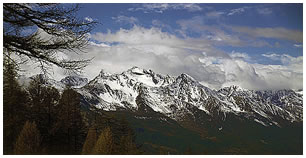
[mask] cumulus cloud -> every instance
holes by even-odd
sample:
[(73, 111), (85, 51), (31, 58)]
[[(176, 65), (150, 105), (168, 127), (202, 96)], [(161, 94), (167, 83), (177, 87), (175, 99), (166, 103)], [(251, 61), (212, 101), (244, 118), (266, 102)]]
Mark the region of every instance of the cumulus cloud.
[(251, 27), (235, 26), (229, 26), (234, 32), (245, 34), (254, 37), (272, 38), (277, 39), (281, 39), (293, 41), (301, 43), (303, 42), (303, 32), (301, 31), (288, 29), (280, 27), (272, 28), (258, 28), (260, 27), (255, 28)]
[(239, 58), (225, 59), (219, 58), (218, 60), (214, 57), (200, 59), (202, 63), (207, 63), (202, 65), (206, 71), (211, 70), (215, 70), (212, 76), (218, 76), (219, 81), (217, 82), (214, 80), (202, 80), (201, 82), (205, 85), (217, 89), (221, 87), (226, 87), (232, 85), (238, 85), (244, 88), (257, 90), (274, 89), (302, 89), (303, 84), (302, 61), (296, 62), (289, 65), (271, 65), (255, 64), (251, 64)]
[[(271, 60), (277, 60), (281, 61), (282, 65), (267, 65), (250, 63), (251, 57), (245, 53), (233, 51), (227, 53), (219, 50), (213, 47), (209, 40), (201, 38), (180, 38), (170, 33), (164, 32), (157, 28), (146, 28), (135, 26), (130, 29), (121, 29), (115, 32), (99, 33), (91, 35), (91, 38), (100, 43), (90, 42), (90, 46), (84, 51), (89, 52), (78, 56), (72, 53), (62, 53), (63, 58), (75, 59), (80, 58), (94, 58), (91, 64), (85, 68), (83, 75), (91, 79), (97, 75), (101, 69), (113, 73), (120, 73), (134, 66), (138, 66), (147, 69), (151, 69), (157, 73), (166, 74), (176, 76), (182, 73), (187, 73), (203, 84), (211, 88), (218, 89), (222, 87), (233, 85), (238, 85), (244, 88), (257, 90), (268, 89), (301, 89), (303, 86), (303, 71), (302, 69), (303, 57), (293, 57), (289, 55), (272, 53), (262, 55)], [(65, 75), (63, 70), (54, 69), (59, 79)]]
[(109, 72), (118, 73), (124, 71), (133, 66), (138, 66), (147, 69), (151, 69), (158, 73), (164, 74), (168, 74), (176, 76), (182, 73), (187, 73), (192, 76), (203, 84), (211, 88), (218, 89), (222, 87), (233, 85), (238, 85), (244, 88), (251, 89), (283, 89), (285, 88), (298, 89), (302, 88), (302, 57), (292, 57), (288, 55), (263, 55), (268, 56), (273, 60), (282, 60), (283, 65), (272, 65), (254, 64), (250, 63), (251, 57), (245, 53), (233, 51), (229, 53), (221, 52), (208, 45), (200, 45), (204, 42), (199, 39), (193, 38), (179, 38), (171, 34), (164, 32), (156, 28), (145, 28), (136, 26), (129, 30), (122, 29), (116, 32), (100, 33), (93, 35), (94, 39), (101, 42), (118, 42), (119, 44), (109, 46), (109, 47), (93, 45), (88, 49), (88, 56), (94, 56), (95, 58), (92, 64), (84, 70), (92, 77), (96, 76), (100, 69), (104, 69)]
[[(256, 64), (253, 66), (257, 69), (256, 70), (261, 77), (265, 82), (267, 87), (265, 88), (262, 89), (303, 89), (303, 72), (296, 71), (296, 69), (289, 66), (277, 65), (264, 65)], [(297, 68), (302, 69), (302, 65), (298, 65)]]
[(131, 8), (127, 9), (130, 11), (142, 11), (146, 13), (153, 12), (158, 13), (162, 13), (167, 10), (186, 10), (192, 12), (199, 11), (203, 10), (202, 9), (199, 5), (190, 3), (185, 3), (175, 4), (169, 3), (171, 4), (163, 3), (152, 3), (148, 4), (143, 4), (139, 7)]
[(282, 64), (292, 69), (296, 72), (302, 73), (303, 71), (303, 56), (293, 57), (287, 54), (282, 54), (271, 53), (267, 54), (263, 54), (261, 55), (272, 60), (280, 61)]
[(153, 27), (149, 29), (137, 26), (134, 26), (131, 30), (121, 29), (114, 33), (110, 32), (106, 33), (97, 33), (93, 35), (92, 36), (93, 39), (103, 42), (117, 42), (122, 44), (131, 45), (141, 46), (146, 45), (150, 46), (151, 45), (165, 46), (173, 48), (187, 49), (194, 50), (212, 52), (213, 47), (211, 45), (210, 41), (202, 38), (184, 38), (184, 39), (176, 37), (175, 35), (164, 32), (161, 31), (161, 29)]

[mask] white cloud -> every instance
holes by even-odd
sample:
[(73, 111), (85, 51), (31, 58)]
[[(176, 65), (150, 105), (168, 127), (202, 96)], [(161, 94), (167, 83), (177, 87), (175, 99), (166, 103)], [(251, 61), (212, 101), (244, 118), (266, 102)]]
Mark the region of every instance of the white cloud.
[(302, 88), (302, 57), (293, 58), (287, 55), (282, 55), (282, 59), (283, 65), (271, 65), (255, 64), (247, 63), (252, 59), (245, 53), (232, 51), (229, 55), (223, 52), (219, 52), (211, 46), (202, 46), (200, 40), (191, 38), (183, 39), (155, 28), (148, 29), (136, 26), (129, 30), (122, 29), (114, 33), (109, 32), (105, 34), (98, 33), (92, 37), (101, 42), (119, 42), (119, 45), (114, 45), (108, 48), (91, 48), (89, 51), (91, 55), (95, 56), (95, 60), (92, 65), (86, 68), (88, 73), (93, 70), (97, 70), (91, 74), (95, 76), (101, 68), (111, 72), (121, 72), (135, 65), (141, 67), (154, 70), (158, 73), (174, 75), (178, 75), (182, 73), (187, 73), (205, 85), (217, 89), (225, 86), (236, 85), (249, 89), (280, 89), (287, 88), (298, 89)]
[(257, 12), (260, 14), (264, 15), (268, 15), (272, 13), (272, 9), (270, 8), (257, 8)]
[(93, 20), (93, 19), (89, 17), (85, 17), (85, 20), (89, 22), (92, 22)]
[(268, 8), (260, 5), (258, 6), (247, 6), (239, 8), (232, 9), (229, 11), (228, 11), (227, 15), (230, 16), (238, 14), (241, 14), (247, 11), (248, 10), (254, 10), (259, 14), (264, 15), (268, 15), (272, 13), (272, 11), (273, 13), (272, 8)]
[(279, 54), (271, 53), (269, 54), (262, 54), (262, 56), (266, 57), (272, 60), (280, 61), (282, 64), (291, 69), (295, 71), (293, 72), (303, 73), (303, 56), (293, 57), (287, 54)]
[(301, 56), (297, 57), (293, 57), (287, 54), (281, 54), (272, 53), (268, 54), (262, 54), (262, 56), (269, 58), (273, 60), (277, 60), (281, 61), (284, 64), (289, 65), (293, 63), (297, 63), (295, 62), (302, 63), (303, 61), (303, 57)]
[(182, 3), (178, 4), (168, 3), (151, 3), (149, 4), (143, 4), (139, 7), (131, 8), (127, 9), (130, 11), (140, 11), (140, 10), (146, 13), (153, 12), (158, 13), (162, 13), (167, 10), (186, 10), (192, 12), (199, 11), (203, 10), (202, 9), (199, 5), (190, 3)]
[[(277, 65), (267, 65), (253, 64), (256, 69), (256, 70), (262, 79), (263, 78), (266, 83), (266, 88), (263, 89), (303, 89), (303, 71), (299, 71), (302, 70), (302, 64), (300, 65), (291, 66)], [(296, 70), (299, 69), (301, 69), (300, 70)]]
[(220, 17), (224, 14), (226, 13), (219, 11), (211, 11), (213, 12), (209, 12), (205, 14), (205, 17), (211, 19), (216, 19)]
[(231, 16), (237, 14), (241, 14), (241, 13), (245, 12), (246, 9), (248, 9), (248, 7), (240, 7), (242, 8), (238, 8), (230, 10), (230, 12), (226, 15)]
[(303, 81), (302, 62), (300, 57), (293, 63), (289, 65), (274, 65), (252, 64), (248, 63), (239, 58), (227, 59), (211, 57), (207, 57), (200, 60), (203, 64), (204, 69), (207, 71), (216, 70), (211, 74), (202, 74), (207, 75), (218, 76), (219, 82), (214, 82), (214, 80), (202, 80), (203, 84), (217, 89), (221, 87), (226, 87), (232, 85), (238, 85), (244, 88), (257, 90), (272, 89), (302, 89), (303, 85)]
[(301, 44), (294, 44), (294, 47), (297, 47), (300, 48), (304, 46)]
[(280, 56), (282, 56), (274, 53), (270, 53), (272, 54), (262, 54), (262, 56), (269, 58), (273, 60), (280, 60)]
[(106, 33), (99, 33), (92, 35), (92, 38), (99, 41), (104, 42), (118, 42), (122, 44), (131, 45), (149, 45), (168, 46), (166, 47), (185, 49), (198, 50), (210, 52), (212, 51), (212, 47), (209, 41), (205, 39), (201, 38), (188, 38), (182, 39), (175, 36), (175, 35), (164, 32), (161, 31), (161, 29), (153, 27), (149, 29), (137, 26), (134, 26), (131, 30), (121, 29), (119, 30), (115, 33), (110, 32)]
[(185, 9), (191, 12), (199, 11), (203, 10), (202, 9), (199, 5), (195, 4), (188, 3), (190, 4), (180, 4), (174, 5), (174, 8), (177, 9)]
[(120, 15), (116, 17), (112, 17), (112, 19), (119, 23), (121, 23), (134, 24), (138, 23), (138, 19), (134, 17), (129, 17), (121, 15)]
[[(202, 38), (179, 38), (172, 34), (164, 32), (156, 28), (146, 28), (135, 26), (130, 30), (121, 29), (116, 32), (98, 33), (91, 35), (92, 38), (99, 42), (99, 44), (91, 42), (86, 51), (88, 53), (78, 56), (71, 53), (64, 54), (66, 58), (72, 59), (83, 58), (87, 58), (95, 57), (89, 66), (85, 68), (83, 75), (91, 79), (97, 75), (101, 69), (114, 73), (120, 73), (134, 66), (138, 66), (147, 69), (151, 69), (157, 73), (166, 74), (176, 76), (182, 73), (186, 73), (192, 76), (203, 84), (212, 88), (218, 89), (225, 86), (238, 85), (244, 88), (251, 89), (300, 89), (303, 87), (303, 72), (302, 67), (303, 61), (302, 57), (293, 57), (285, 54), (279, 55), (275, 54), (265, 54), (262, 56), (275, 60), (279, 60), (284, 64), (280, 65), (273, 65), (253, 64), (249, 63), (250, 58), (246, 53), (236, 52), (226, 53), (214, 48), (210, 41)], [(55, 69), (56, 74), (64, 76), (64, 71)]]
[(108, 47), (109, 49), (110, 45), (103, 43), (98, 43), (100, 44), (90, 41), (89, 40), (89, 45), (93, 46), (102, 47)]
[(244, 53), (242, 53), (233, 51), (229, 54), (232, 58), (237, 59), (241, 59), (245, 61), (250, 61), (251, 59), (251, 58), (248, 54)]

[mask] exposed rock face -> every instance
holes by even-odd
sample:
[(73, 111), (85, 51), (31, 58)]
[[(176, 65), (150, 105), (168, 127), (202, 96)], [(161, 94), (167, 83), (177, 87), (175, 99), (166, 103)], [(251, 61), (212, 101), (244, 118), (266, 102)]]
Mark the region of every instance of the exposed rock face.
[(208, 115), (212, 117), (217, 116), (225, 120), (227, 114), (232, 114), (250, 119), (265, 126), (274, 125), (280, 125), (281, 121), (297, 122), (301, 122), (303, 118), (303, 110), (302, 95), (291, 90), (276, 90), (256, 91), (243, 89), (237, 86), (226, 87), (216, 91), (204, 86), (187, 74), (182, 74), (177, 77), (172, 77), (168, 75), (155, 74), (152, 70), (146, 70), (136, 67), (134, 67), (120, 74), (114, 74), (106, 73), (102, 70), (100, 74), (83, 87), (77, 89), (88, 102), (87, 103), (107, 111), (120, 109), (153, 111), (158, 112), (175, 120), (180, 120), (185, 114), (194, 115), (194, 110), (190, 109), (197, 109), (203, 111)]

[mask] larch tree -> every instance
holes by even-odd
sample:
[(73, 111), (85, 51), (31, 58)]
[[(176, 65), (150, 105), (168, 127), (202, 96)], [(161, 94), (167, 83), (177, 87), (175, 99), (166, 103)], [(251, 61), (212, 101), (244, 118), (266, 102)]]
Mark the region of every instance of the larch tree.
[(16, 137), (22, 128), (24, 123), (27, 118), (27, 109), (29, 101), (28, 95), (21, 87), (18, 82), (17, 77), (17, 72), (15, 64), (5, 58), (4, 57), (3, 66), (4, 66), (3, 73), (3, 154), (12, 154), (14, 144), (16, 140)]
[[(34, 119), (45, 119), (39, 121), (45, 121), (46, 126), (50, 127), (52, 123), (53, 119), (54, 118), (52, 118), (55, 112), (54, 110), (56, 105), (58, 104), (60, 96), (59, 92), (56, 88), (49, 86), (44, 85), (42, 77), (44, 75), (38, 75), (32, 79), (27, 89), (29, 93), (29, 97), (31, 101), (31, 111), (36, 112), (33, 114)], [(40, 120), (36, 120), (34, 121), (38, 121)]]
[(78, 59), (76, 60), (61, 58), (59, 52), (80, 53), (88, 45), (88, 35), (96, 23), (95, 21), (86, 19), (81, 19), (76, 16), (79, 9), (79, 5), (69, 4), (53, 4), (45, 3), (41, 4), (33, 3), (3, 3), (3, 38), (4, 56), (7, 56), (11, 60), (15, 61), (16, 59), (11, 58), (11, 53), (19, 57), (24, 61), (31, 61), (39, 63), (40, 66), (45, 73), (48, 67), (53, 64), (61, 68), (77, 72), (81, 71), (90, 61), (90, 59)]
[(79, 93), (76, 92), (76, 91), (69, 87), (67, 87), (63, 92), (59, 101), (59, 103), (57, 107), (56, 108), (57, 118), (55, 123), (52, 129), (52, 133), (57, 137), (58, 141), (61, 141), (63, 146), (68, 147), (67, 151), (70, 151), (75, 154), (76, 153), (81, 149), (82, 145), (81, 134), (84, 133), (85, 127), (85, 125), (83, 121), (83, 117), (81, 113), (81, 107), (80, 102), (81, 97)]
[(94, 128), (89, 128), (85, 142), (83, 146), (82, 153), (82, 154), (86, 155), (93, 154), (93, 150), (96, 143), (97, 139), (96, 129)]
[(35, 122), (31, 123), (32, 122), (27, 121), (24, 126), (17, 139), (14, 150), (14, 154), (21, 155), (29, 155), (40, 154), (41, 150), (40, 145), (41, 141), (41, 137), (39, 131), (36, 126)]
[(108, 155), (113, 153), (113, 150), (115, 145), (112, 132), (110, 127), (106, 127), (101, 133), (97, 141), (93, 150), (93, 154), (98, 155)]
[[(13, 153), (14, 144), (16, 141), (16, 137), (21, 130), (25, 120), (32, 120), (33, 116), (28, 110), (32, 110), (34, 106), (41, 112), (47, 112), (47, 119), (37, 118), (42, 121), (47, 121), (48, 127), (52, 124), (51, 114), (53, 105), (58, 97), (57, 90), (51, 88), (47, 89), (41, 88), (37, 96), (33, 101), (35, 90), (28, 93), (31, 95), (30, 100), (27, 92), (22, 89), (17, 80), (17, 71), (20, 65), (20, 61), (25, 62), (37, 63), (41, 68), (44, 73), (48, 73), (47, 71), (50, 66), (55, 65), (68, 71), (79, 72), (92, 60), (90, 59), (64, 58), (60, 53), (64, 53), (71, 57), (80, 53), (84, 53), (84, 50), (88, 44), (89, 34), (97, 22), (89, 18), (81, 19), (77, 17), (77, 13), (80, 8), (78, 4), (52, 4), (46, 3), (42, 4), (34, 3), (3, 3), (3, 60), (4, 65), (3, 82), (3, 104), (4, 154), (9, 154)], [(82, 128), (82, 123), (80, 115), (79, 108), (73, 108), (72, 114), (74, 119), (69, 116), (68, 132), (74, 134), (74, 149), (76, 149), (78, 139), (77, 135)], [(80, 103), (79, 97), (73, 101), (69, 100), (61, 102), (64, 106), (68, 104), (77, 107)], [(43, 127), (41, 122), (36, 122), (39, 130)], [(43, 104), (49, 107), (37, 106)], [(52, 131), (52, 130), (45, 128), (45, 130)], [(29, 106), (29, 100), (31, 103)]]
[(52, 139), (50, 131), (54, 123), (55, 123), (56, 115), (55, 109), (58, 104), (60, 96), (60, 95), (57, 89), (53, 87), (44, 85), (44, 75), (38, 75), (32, 79), (27, 89), (29, 94), (30, 104), (29, 110), (31, 111), (30, 116), (30, 120), (35, 121), (40, 132), (43, 137), (43, 144), (49, 146)]

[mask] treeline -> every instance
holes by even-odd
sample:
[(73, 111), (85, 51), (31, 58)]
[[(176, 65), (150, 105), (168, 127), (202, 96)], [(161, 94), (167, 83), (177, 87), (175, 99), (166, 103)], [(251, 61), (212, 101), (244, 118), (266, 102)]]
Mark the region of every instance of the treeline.
[(100, 111), (89, 111), (81, 107), (81, 96), (76, 91), (69, 87), (65, 88), (61, 93), (55, 88), (50, 86), (46, 86), (39, 77), (33, 78), (26, 89), (20, 86), (17, 80), (17, 72), (14, 64), (8, 60), (4, 60), (3, 83), (3, 133), (3, 150), (4, 154), (91, 154), (142, 154), (135, 142), (135, 134), (124, 119), (120, 119), (107, 115)]

